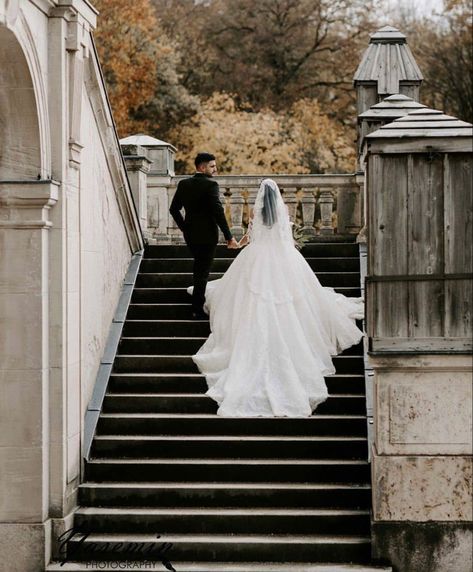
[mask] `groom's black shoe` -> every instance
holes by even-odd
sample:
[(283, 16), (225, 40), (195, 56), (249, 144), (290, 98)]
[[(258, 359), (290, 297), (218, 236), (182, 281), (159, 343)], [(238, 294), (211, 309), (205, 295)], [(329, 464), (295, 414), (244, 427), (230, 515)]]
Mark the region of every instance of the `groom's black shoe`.
[(200, 310), (193, 310), (192, 313), (192, 319), (195, 320), (208, 320), (209, 318), (208, 313), (207, 315), (203, 309), (198, 309)]

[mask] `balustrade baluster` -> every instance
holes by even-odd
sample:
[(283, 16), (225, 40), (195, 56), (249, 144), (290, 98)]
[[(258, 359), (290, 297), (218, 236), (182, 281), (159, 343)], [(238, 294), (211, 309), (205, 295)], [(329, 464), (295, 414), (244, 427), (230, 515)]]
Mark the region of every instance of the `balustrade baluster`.
[(289, 216), (291, 222), (296, 223), (296, 214), (298, 202), (298, 199), (296, 194), (297, 190), (296, 188), (285, 187), (283, 191), (283, 197), (284, 201), (288, 208)]
[(302, 204), (302, 210), (303, 226), (302, 230), (303, 234), (311, 236), (315, 235), (314, 221), (316, 200), (315, 199), (314, 192), (311, 190), (304, 190), (303, 195), (301, 200)]
[(247, 193), (248, 197), (247, 198), (247, 202), (249, 209), (248, 215), (250, 216), (253, 210), (255, 203), (256, 197), (258, 190), (258, 188), (251, 188), (251, 187), (247, 189)]
[[(302, 232), (311, 237), (317, 234), (330, 235), (336, 233), (356, 233), (362, 225), (363, 221), (361, 206), (362, 179), (354, 181), (352, 175), (277, 175), (275, 179), (281, 190), (284, 202), (287, 206), (291, 222), (301, 222), (297, 217), (302, 215)], [(232, 233), (237, 239), (244, 234), (249, 214), (253, 208), (260, 183), (259, 176), (229, 176), (227, 177), (217, 177), (222, 193), (221, 198)], [(163, 218), (157, 213), (151, 190), (149, 190), (148, 229), (153, 232), (152, 239), (159, 242), (183, 243), (183, 236), (171, 218)], [(177, 184), (180, 179), (176, 177), (171, 182), (167, 190), (167, 200), (170, 205)], [(335, 206), (337, 211), (338, 223), (334, 220)], [(220, 233), (220, 241), (224, 240), (222, 233)], [(297, 209), (301, 202), (301, 212)], [(162, 212), (167, 212), (163, 205)], [(320, 219), (318, 212), (320, 206)]]
[(230, 211), (231, 231), (235, 238), (239, 239), (243, 236), (244, 232), (243, 223), (243, 209), (245, 201), (242, 193), (242, 189), (234, 188), (229, 191), (230, 199)]
[(320, 234), (325, 235), (329, 235), (334, 234), (334, 231), (332, 218), (334, 201), (334, 197), (333, 193), (331, 189), (322, 189), (320, 195), (319, 200), (321, 215), (321, 221)]

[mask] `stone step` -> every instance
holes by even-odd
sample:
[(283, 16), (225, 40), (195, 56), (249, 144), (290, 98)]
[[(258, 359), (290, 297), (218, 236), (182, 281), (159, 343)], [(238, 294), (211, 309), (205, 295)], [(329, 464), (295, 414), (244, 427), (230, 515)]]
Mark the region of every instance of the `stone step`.
[(327, 459), (317, 460), (257, 459), (236, 460), (232, 459), (130, 459), (95, 458), (85, 462), (85, 480), (98, 482), (109, 481), (119, 482), (154, 481), (182, 481), (183, 475), (188, 482), (226, 482), (319, 483), (323, 482), (369, 484), (369, 463), (363, 460), (331, 460)]
[(163, 534), (273, 534), (325, 534), (342, 535), (347, 534), (370, 535), (370, 520), (369, 509), (295, 509), (251, 508), (247, 509), (199, 508), (150, 508), (80, 507), (74, 514), (74, 525), (81, 530), (87, 530), (95, 533), (106, 532), (148, 533)]
[[(173, 560), (172, 564), (176, 572), (392, 572), (392, 567), (378, 566), (368, 564), (340, 563), (319, 563), (289, 562), (287, 558), (282, 558), (286, 563), (280, 563), (258, 562), (245, 562), (241, 563), (235, 562), (186, 562)], [(99, 557), (94, 559), (100, 562), (85, 562), (69, 561), (64, 564), (57, 562), (46, 566), (46, 572), (103, 572), (104, 566)], [(351, 541), (352, 537), (340, 537), (330, 543), (329, 554), (336, 552), (341, 555), (346, 543)], [(286, 545), (295, 537), (272, 537), (274, 544), (267, 549), (271, 555), (275, 548)], [(163, 563), (148, 561), (145, 570), (152, 572), (164, 572)], [(142, 537), (137, 535), (127, 536), (115, 535), (116, 542), (126, 542), (125, 538), (130, 538), (129, 542), (139, 543)], [(128, 558), (129, 569), (140, 570), (141, 562), (137, 562), (133, 558)], [(242, 551), (249, 551), (249, 544), (245, 544), (236, 536), (235, 542), (242, 545)], [(353, 556), (346, 559), (346, 561), (362, 560)], [(109, 535), (101, 537), (104, 542), (109, 541)], [(307, 540), (300, 539), (298, 543), (307, 545)], [(196, 549), (195, 544), (189, 548), (190, 553)], [(369, 550), (369, 541), (364, 538), (364, 544), (368, 543), (366, 550)], [(255, 545), (259, 540), (252, 537)], [(173, 544), (178, 544), (175, 539)], [(296, 552), (300, 551), (301, 545)], [(311, 555), (310, 560), (314, 561)]]
[[(180, 287), (162, 288), (135, 288), (132, 295), (132, 303), (190, 303), (190, 296), (187, 292), (185, 287)], [(361, 297), (361, 290), (359, 284), (355, 287), (334, 287), (335, 291), (348, 297)]]
[(311, 459), (317, 458), (328, 459), (367, 459), (367, 439), (363, 437), (331, 437), (323, 436), (301, 437), (270, 437), (226, 436), (198, 437), (186, 435), (180, 436), (149, 436), (95, 435), (90, 456), (104, 458), (108, 457), (133, 459), (138, 457), (145, 458), (219, 458), (247, 459), (258, 458)]
[(208, 321), (182, 320), (127, 320), (124, 325), (123, 334), (124, 338), (131, 337), (181, 337), (202, 338), (206, 339), (210, 333), (210, 326)]
[[(186, 324), (182, 324), (178, 337), (150, 337), (146, 336), (144, 331), (135, 333), (141, 333), (141, 337), (122, 337), (119, 343), (118, 350), (120, 354), (159, 355), (192, 355), (196, 353), (206, 341), (207, 337), (191, 337), (186, 330)], [(363, 356), (363, 347), (362, 342), (345, 350), (341, 355), (352, 355)], [(142, 330), (146, 329), (143, 325)], [(202, 322), (204, 325), (208, 322)], [(200, 322), (192, 322), (197, 324)]]
[[(115, 373), (110, 376), (108, 388), (109, 393), (205, 393), (208, 388), (205, 377), (199, 374), (145, 374), (141, 373), (133, 374), (125, 374)], [(359, 395), (365, 395), (365, 388), (364, 375), (357, 375), (343, 374), (324, 377), (330, 395), (345, 393), (349, 393)]]
[(213, 414), (206, 415), (200, 414), (157, 414), (151, 413), (131, 414), (120, 413), (112, 414), (101, 413), (98, 422), (98, 434), (103, 435), (252, 435), (310, 436), (315, 435), (340, 436), (366, 436), (366, 417), (362, 415), (326, 415), (318, 414), (305, 418), (238, 418), (220, 417)]
[[(194, 394), (170, 393), (166, 394), (134, 393), (121, 394), (107, 393), (105, 397), (102, 410), (105, 413), (182, 413), (186, 414), (193, 413), (217, 413), (218, 405), (214, 400), (205, 394)], [(318, 405), (316, 410), (318, 414), (366, 414), (366, 401), (364, 396), (350, 394), (330, 396), (325, 402)]]
[[(157, 355), (121, 354), (116, 356), (114, 363), (114, 372), (131, 373), (199, 373), (198, 369), (190, 355)], [(349, 373), (352, 374), (362, 374), (364, 371), (364, 365), (362, 356), (336, 356), (332, 359), (337, 374)]]
[(92, 559), (99, 554), (101, 560), (127, 560), (130, 556), (137, 558), (140, 551), (143, 559), (167, 561), (171, 563), (176, 571), (187, 569), (175, 563), (176, 559), (182, 560), (209, 559), (222, 562), (245, 562), (247, 566), (249, 561), (265, 563), (292, 560), (299, 562), (312, 562), (319, 559), (325, 562), (352, 561), (364, 562), (369, 559), (369, 541), (366, 536), (356, 535), (351, 536), (341, 535), (335, 537), (328, 535), (293, 535), (289, 536), (273, 535), (270, 540), (260, 535), (242, 535), (168, 534), (160, 535), (159, 539), (146, 534), (106, 533), (94, 532), (84, 540), (84, 536), (79, 534), (68, 543), (68, 552), (74, 555), (75, 559)]
[[(301, 251), (304, 257), (322, 257), (326, 256), (331, 257), (335, 256), (340, 257), (357, 257), (359, 252), (359, 247), (357, 243), (347, 241), (334, 243), (327, 240), (327, 242), (311, 243), (306, 243)], [(144, 258), (189, 258), (192, 256), (190, 250), (184, 245), (147, 245), (144, 254)], [(216, 251), (216, 258), (225, 257), (236, 257), (242, 250), (230, 250), (224, 245), (218, 245)]]
[[(187, 287), (193, 284), (192, 273), (178, 272), (145, 273), (140, 272), (136, 279), (136, 286), (139, 288), (179, 287)], [(317, 272), (317, 277), (322, 286), (335, 287), (345, 286), (346, 287), (360, 287), (360, 276), (359, 272)], [(215, 280), (222, 277), (224, 273), (218, 272), (211, 272), (209, 276), (209, 280)]]
[(347, 508), (369, 508), (371, 500), (371, 489), (369, 485), (335, 484), (328, 483), (314, 484), (293, 484), (247, 483), (191, 483), (187, 482), (165, 483), (116, 483), (112, 482), (96, 483), (88, 483), (79, 485), (79, 505), (84, 506), (107, 506), (206, 507), (266, 507)]
[[(165, 272), (188, 273), (192, 272), (193, 266), (193, 258), (144, 258), (141, 263), (140, 268), (140, 273), (158, 273)], [(359, 257), (329, 257), (310, 258), (306, 258), (307, 263), (316, 272), (359, 272)], [(227, 258), (216, 258), (212, 265), (213, 272), (225, 272), (234, 260), (232, 256)]]

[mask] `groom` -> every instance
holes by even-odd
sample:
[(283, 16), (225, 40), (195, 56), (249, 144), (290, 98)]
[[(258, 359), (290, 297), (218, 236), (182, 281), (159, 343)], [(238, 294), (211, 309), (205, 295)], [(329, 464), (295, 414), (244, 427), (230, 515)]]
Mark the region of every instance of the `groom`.
[[(181, 231), (194, 259), (193, 274), (192, 315), (193, 319), (208, 319), (203, 307), (205, 300), (205, 291), (218, 240), (218, 226), (221, 229), (227, 242), (227, 247), (231, 249), (238, 249), (238, 244), (232, 235), (225, 217), (224, 209), (220, 200), (218, 183), (211, 178), (217, 173), (215, 156), (208, 153), (199, 153), (195, 159), (196, 172), (194, 176), (180, 181), (170, 207), (170, 213)], [(181, 213), (183, 207), (185, 211), (185, 219)]]

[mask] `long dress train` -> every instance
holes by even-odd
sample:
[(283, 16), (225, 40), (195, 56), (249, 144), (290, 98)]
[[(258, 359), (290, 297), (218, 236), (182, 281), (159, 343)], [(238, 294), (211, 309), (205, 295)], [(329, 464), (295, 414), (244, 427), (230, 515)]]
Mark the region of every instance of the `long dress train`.
[[(315, 408), (328, 397), (324, 376), (335, 373), (332, 356), (359, 342), (363, 334), (354, 322), (363, 317), (363, 302), (361, 298), (348, 298), (322, 285), (288, 234), (289, 220), (277, 187), (279, 203), (279, 223), (269, 228), (259, 224), (257, 211), (253, 225), (256, 229), (250, 243), (236, 258), (222, 278), (208, 283), (206, 293), (206, 307), (210, 314), (211, 335), (193, 358), (199, 369), (205, 376), (209, 387), (207, 394), (219, 404), (218, 414), (222, 416), (239, 417), (310, 416)], [(282, 216), (287, 218), (283, 229)]]

